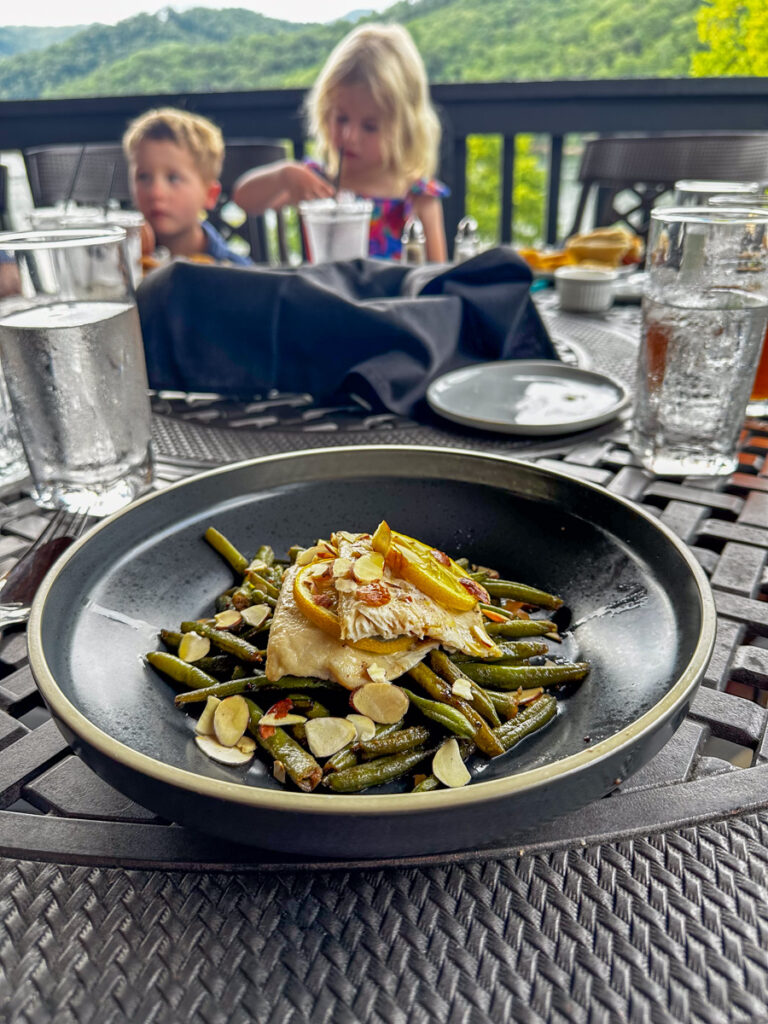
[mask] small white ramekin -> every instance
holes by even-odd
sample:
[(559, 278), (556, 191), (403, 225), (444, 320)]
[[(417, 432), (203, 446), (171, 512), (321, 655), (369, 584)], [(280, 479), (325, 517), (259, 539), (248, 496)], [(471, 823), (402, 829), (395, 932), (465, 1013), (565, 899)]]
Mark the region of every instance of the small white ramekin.
[(578, 312), (603, 312), (609, 309), (613, 303), (614, 293), (614, 282), (617, 276), (614, 271), (606, 270), (581, 268), (577, 266), (565, 266), (556, 269), (554, 273), (556, 290), (560, 300), (560, 307), (564, 310)]

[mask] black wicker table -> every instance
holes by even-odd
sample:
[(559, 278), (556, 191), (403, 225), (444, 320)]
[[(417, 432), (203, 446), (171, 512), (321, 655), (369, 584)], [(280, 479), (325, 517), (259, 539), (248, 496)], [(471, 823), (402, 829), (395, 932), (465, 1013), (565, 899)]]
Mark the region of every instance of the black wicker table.
[[(236, 407), (210, 396), (156, 396), (154, 424), (159, 486), (208, 466), (291, 448), (377, 442), (445, 445), (494, 451), (558, 466), (644, 504), (689, 544), (711, 579), (718, 611), (717, 647), (690, 713), (671, 742), (646, 767), (601, 801), (533, 830), (520, 829), (500, 848), (380, 863), (302, 862), (251, 847), (236, 846), (169, 824), (112, 790), (72, 754), (42, 705), (27, 665), (24, 630), (8, 630), (0, 641), (0, 1019), (15, 1022), (112, 1022), (599, 1021), (768, 1021), (768, 420), (745, 423), (738, 473), (719, 481), (654, 479), (635, 466), (626, 445), (626, 423), (615, 422), (584, 434), (534, 443), (367, 414), (353, 398), (348, 406), (319, 410), (306, 395), (267, 395)], [(541, 306), (564, 350), (631, 383), (637, 316), (616, 314), (601, 322), (559, 315), (545, 302)], [(47, 520), (19, 488), (7, 488), (0, 511), (0, 573), (6, 572)]]

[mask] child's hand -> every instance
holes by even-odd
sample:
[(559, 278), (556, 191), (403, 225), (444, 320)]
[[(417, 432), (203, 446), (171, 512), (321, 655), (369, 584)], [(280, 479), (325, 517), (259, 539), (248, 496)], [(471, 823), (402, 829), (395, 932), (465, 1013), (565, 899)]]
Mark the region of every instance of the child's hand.
[(287, 196), (287, 202), (292, 205), (296, 205), (299, 201), (317, 199), (328, 198), (334, 195), (333, 186), (327, 181), (305, 165), (295, 162), (289, 162), (283, 166), (281, 174), (281, 184)]

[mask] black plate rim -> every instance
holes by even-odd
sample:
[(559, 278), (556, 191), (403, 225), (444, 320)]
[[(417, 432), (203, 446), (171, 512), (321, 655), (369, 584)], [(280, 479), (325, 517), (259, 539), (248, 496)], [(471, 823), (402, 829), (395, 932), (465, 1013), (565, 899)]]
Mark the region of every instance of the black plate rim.
[[(565, 778), (616, 755), (670, 718), (688, 700), (706, 668), (715, 642), (716, 615), (714, 601), (705, 573), (687, 546), (667, 527), (636, 503), (601, 486), (555, 469), (499, 455), (457, 449), (400, 445), (352, 445), (270, 455), (234, 463), (195, 475), (142, 498), (109, 517), (69, 548), (47, 575), (33, 603), (28, 628), (29, 663), (37, 685), (54, 718), (78, 739), (118, 765), (160, 782), (197, 794), (259, 810), (299, 812), (303, 815), (406, 816), (434, 809), (446, 810), (499, 801), (517, 792), (534, 792), (557, 778)], [(641, 717), (607, 739), (567, 757), (499, 779), (485, 781), (477, 780), (462, 789), (441, 789), (426, 793), (360, 794), (304, 793), (287, 789), (276, 791), (203, 776), (144, 755), (104, 732), (75, 707), (58, 686), (45, 657), (42, 628), (47, 597), (60, 575), (97, 533), (113, 528), (124, 516), (135, 515), (138, 508), (204, 480), (273, 462), (360, 453), (369, 458), (377, 451), (407, 455), (417, 451), (426, 458), (455, 456), (462, 460), (480, 460), (566, 480), (570, 484), (606, 495), (629, 513), (644, 519), (675, 549), (691, 573), (700, 601), (701, 625), (692, 656), (675, 683), (659, 701)]]

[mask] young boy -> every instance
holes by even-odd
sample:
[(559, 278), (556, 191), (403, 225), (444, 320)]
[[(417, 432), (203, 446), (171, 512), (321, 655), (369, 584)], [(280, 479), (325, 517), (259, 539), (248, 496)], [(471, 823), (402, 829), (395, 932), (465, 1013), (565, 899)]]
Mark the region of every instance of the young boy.
[(123, 138), (123, 148), (129, 164), (130, 179), (136, 205), (154, 233), (156, 244), (166, 247), (172, 255), (226, 261), (240, 265), (249, 265), (253, 261), (230, 250), (222, 237), (208, 221), (199, 219), (202, 211), (213, 209), (221, 191), (219, 178), (224, 156), (224, 144), (220, 129), (205, 118), (172, 108), (149, 110), (132, 122)]

